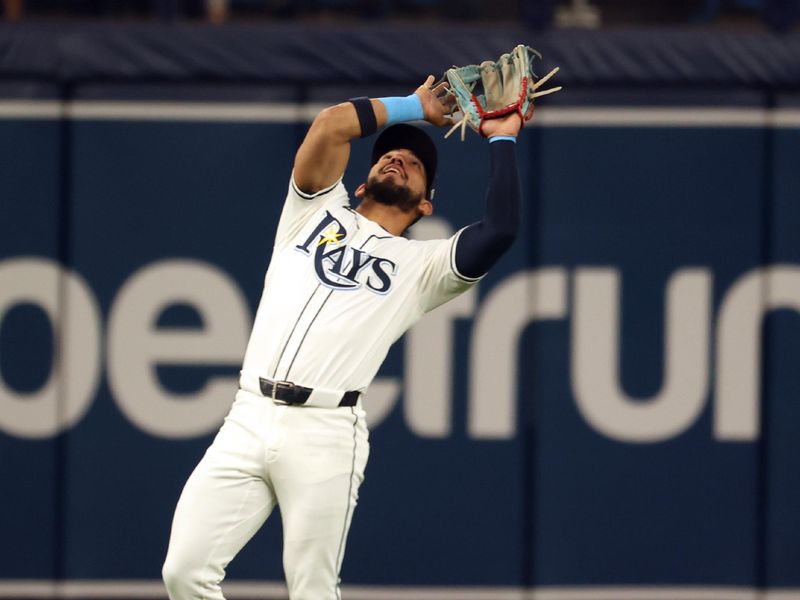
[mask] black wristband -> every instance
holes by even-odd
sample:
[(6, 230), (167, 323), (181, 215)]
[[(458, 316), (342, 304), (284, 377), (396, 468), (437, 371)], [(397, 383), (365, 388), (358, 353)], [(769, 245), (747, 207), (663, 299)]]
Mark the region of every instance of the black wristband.
[(373, 134), (377, 131), (377, 120), (370, 99), (366, 97), (359, 97), (348, 100), (353, 104), (357, 114), (361, 131), (361, 138), (367, 137)]

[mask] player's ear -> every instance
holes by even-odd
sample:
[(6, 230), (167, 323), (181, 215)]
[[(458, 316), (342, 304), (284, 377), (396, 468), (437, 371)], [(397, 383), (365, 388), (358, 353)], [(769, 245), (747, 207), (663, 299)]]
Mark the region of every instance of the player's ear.
[(433, 205), (428, 199), (424, 199), (420, 201), (418, 206), (418, 210), (421, 216), (430, 216), (433, 212)]
[(354, 193), (355, 197), (359, 198), (363, 198), (365, 187), (365, 183), (361, 183), (356, 189)]

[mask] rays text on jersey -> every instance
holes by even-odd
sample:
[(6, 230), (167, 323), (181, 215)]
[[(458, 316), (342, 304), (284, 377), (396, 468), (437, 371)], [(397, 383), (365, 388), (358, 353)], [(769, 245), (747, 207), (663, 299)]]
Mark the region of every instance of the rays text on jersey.
[(325, 215), (303, 243), (295, 246), (296, 250), (313, 258), (316, 275), (320, 282), (327, 287), (337, 290), (357, 290), (363, 286), (375, 293), (386, 294), (391, 290), (392, 278), (397, 272), (397, 264), (389, 259), (375, 256), (346, 244), (348, 233), (344, 225), (327, 210)]

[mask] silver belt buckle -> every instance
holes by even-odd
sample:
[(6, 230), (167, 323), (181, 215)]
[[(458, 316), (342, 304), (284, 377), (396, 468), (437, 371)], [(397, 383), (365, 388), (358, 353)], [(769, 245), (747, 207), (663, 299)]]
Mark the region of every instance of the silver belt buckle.
[(282, 400), (276, 398), (277, 390), (279, 385), (286, 386), (292, 389), (296, 386), (292, 382), (284, 381), (272, 381), (272, 394), (271, 398), (273, 401), (273, 403), (284, 405), (290, 404), (289, 402)]

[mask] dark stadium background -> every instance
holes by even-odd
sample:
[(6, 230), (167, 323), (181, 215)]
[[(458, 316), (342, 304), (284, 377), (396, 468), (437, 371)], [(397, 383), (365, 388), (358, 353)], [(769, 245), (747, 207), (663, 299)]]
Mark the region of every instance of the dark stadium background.
[[(541, 74), (558, 65), (564, 92), (542, 99), (518, 146), (526, 205), (521, 238), (477, 290), (432, 314), (393, 348), (368, 399), (372, 452), (342, 571), (345, 599), (800, 600), (800, 207), (800, 10), (793, 0), (524, 2), (232, 0), (228, 3), (6, 0), (0, 31), (0, 598), (165, 598), (159, 575), (176, 498), (232, 400), (238, 367), (257, 303), (294, 152), (319, 109), (354, 96), (408, 94), (431, 73), (497, 56), (522, 42), (542, 51)], [(470, 130), (464, 143), (431, 129), (442, 157), (433, 220), (417, 225), (415, 236), (444, 235), (480, 217), (488, 171), (487, 144)], [(284, 598), (277, 513), (231, 567), (226, 591), (230, 599)], [(228, 332), (203, 359), (181, 359), (214, 318)], [(344, 183), (354, 190), (368, 168), (369, 141), (357, 141)], [(186, 336), (176, 356), (159, 355), (159, 335)], [(153, 308), (151, 321), (135, 317), (139, 306)]]

